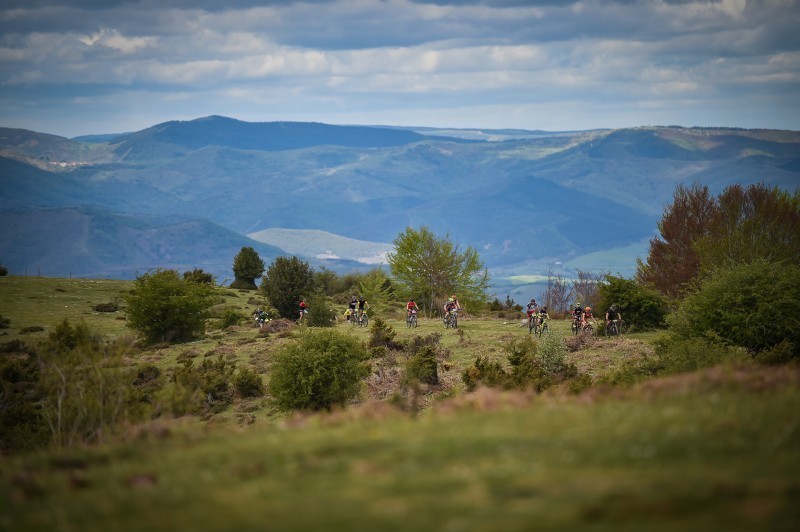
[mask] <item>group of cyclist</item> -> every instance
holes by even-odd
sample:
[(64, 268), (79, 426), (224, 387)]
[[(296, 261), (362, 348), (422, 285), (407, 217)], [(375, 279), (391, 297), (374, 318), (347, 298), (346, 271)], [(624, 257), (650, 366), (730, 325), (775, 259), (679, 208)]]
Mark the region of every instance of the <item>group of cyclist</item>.
[(358, 297), (352, 295), (344, 315), (345, 321), (349, 322), (353, 320), (357, 322), (361, 321), (365, 312), (370, 308), (364, 296), (362, 295)]
[(526, 312), (528, 319), (528, 326), (529, 330), (536, 325), (542, 325), (546, 324), (549, 317), (547, 306), (541, 306), (541, 308), (533, 297), (526, 306)]
[[(591, 306), (582, 307), (581, 303), (576, 302), (572, 312), (572, 316), (573, 324), (578, 327), (578, 331), (582, 331), (589, 325), (596, 326), (596, 321), (593, 314), (593, 310)], [(612, 304), (606, 311), (605, 316), (606, 327), (608, 328), (614, 320), (621, 321), (621, 315), (616, 304)]]

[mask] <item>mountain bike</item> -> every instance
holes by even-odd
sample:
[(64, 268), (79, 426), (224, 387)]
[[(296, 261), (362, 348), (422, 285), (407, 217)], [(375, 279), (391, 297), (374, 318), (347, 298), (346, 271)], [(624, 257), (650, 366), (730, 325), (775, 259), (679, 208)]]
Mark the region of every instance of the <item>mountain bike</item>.
[(616, 336), (620, 334), (620, 320), (610, 320), (606, 327), (606, 336)]
[(528, 326), (530, 335), (532, 333), (536, 335), (539, 333), (539, 319), (536, 315), (529, 316)]
[(577, 318), (573, 317), (571, 327), (572, 334), (576, 336), (581, 333), (580, 322), (580, 318)]
[(457, 329), (457, 310), (452, 310), (446, 313), (444, 317), (444, 324), (446, 329), (450, 328)]
[(363, 310), (357, 320), (359, 324), (360, 327), (367, 327), (369, 319), (368, 318), (367, 311)]
[(548, 324), (546, 320), (542, 320), (541, 324), (540, 324), (538, 332), (538, 336), (541, 338), (544, 333), (549, 333), (549, 329)]
[(407, 323), (407, 328), (416, 328), (418, 324), (417, 311), (413, 309), (407, 314), (406, 324)]

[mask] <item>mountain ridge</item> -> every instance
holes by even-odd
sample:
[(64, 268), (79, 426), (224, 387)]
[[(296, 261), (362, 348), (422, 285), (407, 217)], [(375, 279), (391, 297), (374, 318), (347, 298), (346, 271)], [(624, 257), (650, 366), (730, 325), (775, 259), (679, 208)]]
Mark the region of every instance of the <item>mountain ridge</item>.
[[(166, 247), (149, 255), (142, 251), (141, 240), (126, 242), (127, 226), (139, 219), (149, 224), (166, 213), (178, 219), (209, 223), (205, 230), (216, 235), (215, 276), (228, 278), (236, 246), (256, 242), (246, 236), (270, 228), (323, 232), (381, 247), (389, 244), (405, 227), (425, 225), (479, 251), (490, 269), (506, 277), (540, 274), (555, 264), (576, 264), (583, 257), (615, 256), (641, 247), (655, 233), (657, 220), (678, 184), (704, 183), (716, 194), (728, 185), (760, 182), (794, 191), (800, 182), (800, 131), (652, 127), (556, 133), (508, 131), (504, 139), (498, 130), (494, 141), (456, 139), (434, 133), (453, 130), (428, 128), (424, 134), (398, 127), (336, 126), (314, 123), (247, 123), (219, 116), (184, 122), (166, 122), (141, 131), (83, 142), (0, 127), (0, 207), (42, 229), (35, 216), (44, 216), (43, 209), (74, 208), (119, 231), (118, 237), (105, 240), (95, 253), (106, 263), (96, 271), (123, 271), (125, 264), (112, 246), (131, 247), (131, 256), (148, 256), (154, 266), (174, 263)], [(15, 274), (49, 254), (46, 243), (33, 234), (9, 247), (12, 219), (8, 217), (0, 236), (0, 260)], [(179, 242), (181, 233), (161, 233), (155, 240), (167, 239), (190, 262), (191, 239), (203, 239), (199, 225)], [(325, 267), (348, 269), (366, 267), (351, 258), (326, 258)], [(62, 255), (75, 258), (52, 275), (72, 271), (79, 255), (67, 250)], [(281, 149), (258, 149), (259, 143), (272, 142), (282, 130)], [(60, 245), (79, 247), (81, 240), (62, 233)], [(129, 222), (109, 225), (108, 217), (120, 215)], [(317, 264), (325, 246), (305, 258)], [(636, 257), (630, 257), (630, 268), (620, 274), (631, 274)], [(267, 258), (283, 251), (266, 248)], [(253, 140), (251, 131), (269, 132)]]

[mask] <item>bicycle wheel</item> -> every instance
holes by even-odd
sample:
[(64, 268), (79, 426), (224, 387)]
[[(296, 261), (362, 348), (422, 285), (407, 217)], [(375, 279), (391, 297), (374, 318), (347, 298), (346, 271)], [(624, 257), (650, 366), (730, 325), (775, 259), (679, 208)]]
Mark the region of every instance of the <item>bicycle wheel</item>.
[(416, 315), (415, 315), (411, 317), (411, 327), (416, 328), (418, 324), (418, 320)]
[(533, 333), (534, 329), (534, 327), (533, 320), (529, 319), (528, 324), (529, 334)]
[(367, 314), (364, 314), (361, 319), (360, 322), (360, 326), (365, 327), (369, 326), (368, 325), (369, 318), (368, 318)]
[(571, 330), (573, 335), (577, 336), (579, 332), (579, 324), (575, 321), (573, 320), (572, 326)]
[(539, 330), (539, 336), (541, 339), (542, 335), (546, 332), (549, 332), (548, 326), (546, 323), (542, 325)]
[(593, 329), (593, 327), (591, 324), (587, 324), (583, 329), (583, 333), (594, 336), (593, 335), (594, 333)]

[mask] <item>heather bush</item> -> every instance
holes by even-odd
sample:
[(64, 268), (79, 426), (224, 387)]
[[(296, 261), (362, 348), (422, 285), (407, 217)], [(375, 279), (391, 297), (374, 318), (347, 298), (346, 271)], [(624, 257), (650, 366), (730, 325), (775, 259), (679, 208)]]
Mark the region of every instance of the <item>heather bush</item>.
[(250, 397), (260, 397), (264, 395), (265, 387), (261, 377), (250, 368), (244, 367), (238, 370), (233, 380), (233, 386), (235, 391), (238, 396), (243, 398)]
[(405, 367), (405, 377), (407, 381), (418, 381), (422, 383), (431, 385), (438, 384), (439, 378), (437, 368), (437, 360), (435, 348), (429, 345), (425, 345), (418, 349), (416, 353), (407, 360)]

